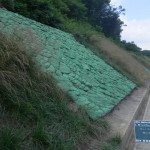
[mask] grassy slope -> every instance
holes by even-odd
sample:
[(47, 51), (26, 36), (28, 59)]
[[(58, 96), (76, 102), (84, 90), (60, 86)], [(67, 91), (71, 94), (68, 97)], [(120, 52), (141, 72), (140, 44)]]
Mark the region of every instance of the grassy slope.
[[(38, 68), (33, 64), (32, 59), (24, 53), (22, 51), (19, 47), (18, 43), (5, 38), (4, 38), (1, 33), (0, 38), (0, 101), (0, 111), (1, 117), (0, 121), (1, 125), (0, 136), (0, 148), (4, 149), (36, 149), (36, 150), (40, 149), (44, 150), (48, 149), (61, 150), (74, 150), (80, 147), (81, 143), (85, 143), (87, 135), (93, 135), (101, 138), (108, 130), (108, 123), (102, 120), (95, 122), (90, 121), (85, 112), (80, 111), (76, 113), (72, 112), (67, 106), (70, 100), (55, 84), (54, 79), (38, 71)], [(139, 79), (142, 82), (149, 77), (149, 76), (141, 64), (134, 59), (131, 55), (125, 52), (109, 41), (103, 38), (103, 40), (97, 38), (96, 41), (91, 40), (96, 54), (101, 57), (119, 71), (137, 83)], [(116, 149), (119, 143), (113, 142), (112, 143), (108, 141), (108, 145), (102, 148), (102, 150)], [(126, 61), (122, 61), (123, 58)]]
[[(96, 35), (95, 35), (90, 38), (90, 40), (91, 44), (96, 48), (95, 53), (100, 56), (104, 55), (105, 58), (102, 58), (107, 62), (111, 64), (113, 67), (126, 76), (131, 80), (138, 84), (142, 83), (149, 79), (150, 77), (149, 73), (146, 71), (145, 67), (142, 63), (142, 62), (136, 59), (128, 52), (124, 50), (109, 40), (105, 38), (100, 37)], [(108, 57), (110, 59), (105, 59)], [(110, 63), (114, 62), (113, 64)]]
[(142, 63), (145, 67), (146, 68), (149, 70), (150, 70), (150, 57), (142, 55), (138, 53), (132, 53), (132, 54), (138, 61)]
[[(44, 149), (74, 150), (80, 145), (80, 141), (84, 141), (86, 135), (90, 134), (101, 137), (108, 129), (107, 123), (104, 121), (91, 122), (85, 113), (80, 112), (74, 113), (66, 106), (70, 100), (55, 84), (55, 82), (52, 78), (38, 71), (38, 69), (33, 63), (31, 59), (18, 48), (18, 43), (15, 44), (9, 40), (7, 40), (0, 35), (0, 115), (2, 116), (0, 120), (0, 148), (7, 149)], [(100, 39), (97, 37), (91, 39), (92, 46), (94, 47), (93, 51), (120, 72), (136, 83), (140, 80), (142, 82), (149, 78), (149, 76), (141, 64), (134, 59), (131, 55), (125, 52), (111, 42), (105, 39)], [(70, 29), (74, 34), (78, 32), (83, 34), (86, 33), (85, 36), (89, 36), (96, 33), (89, 27), (81, 25), (80, 29), (76, 24)], [(102, 150), (107, 149), (107, 150), (112, 149), (116, 150), (117, 145), (115, 141), (108, 141), (109, 145), (103, 148)], [(73, 28), (76, 31), (72, 31)], [(149, 66), (146, 60), (145, 62)]]
[(0, 33), (0, 149), (5, 150), (23, 150), (21, 149), (30, 150), (74, 150), (80, 147), (81, 143), (86, 143), (86, 139), (87, 135), (91, 135), (95, 137), (103, 137), (108, 130), (108, 126), (107, 121), (101, 120), (94, 122), (89, 119), (84, 110), (80, 109), (75, 113), (69, 109), (68, 104), (71, 101), (69, 97), (62, 92), (56, 85), (55, 82), (51, 76), (41, 73), (32, 61), (32, 59), (28, 56), (19, 48), (19, 44), (12, 40), (7, 39)]
[[(32, 59), (24, 53), (22, 51), (19, 47), (18, 43), (5, 38), (1, 33), (0, 38), (0, 80), (0, 106), (1, 110), (0, 111), (1, 117), (0, 121), (1, 125), (0, 136), (0, 148), (13, 150), (14, 149), (40, 149), (44, 150), (48, 149), (61, 150), (74, 150), (80, 147), (81, 143), (86, 143), (87, 141), (82, 139), (86, 139), (87, 135), (93, 135), (100, 138), (108, 131), (108, 125), (106, 121), (100, 120), (96, 122), (91, 122), (85, 112), (80, 111), (76, 113), (72, 112), (67, 106), (70, 101), (70, 99), (57, 87), (53, 78), (46, 75), (38, 71), (38, 69), (32, 61)], [(102, 57), (112, 65), (114, 65), (110, 60), (115, 58), (108, 59), (109, 53), (105, 54), (105, 49), (112, 48), (116, 48), (115, 45), (111, 45), (105, 44), (105, 47), (98, 47), (98, 49), (95, 49), (95, 53), (101, 57)], [(120, 142), (112, 141), (108, 140), (108, 145), (100, 149), (104, 150), (116, 150)], [(118, 68), (119, 71), (132, 78), (131, 73), (130, 75), (122, 69)], [(120, 54), (125, 54), (121, 52), (116, 51)], [(106, 40), (105, 43), (110, 42)], [(138, 77), (134, 77), (137, 79)]]

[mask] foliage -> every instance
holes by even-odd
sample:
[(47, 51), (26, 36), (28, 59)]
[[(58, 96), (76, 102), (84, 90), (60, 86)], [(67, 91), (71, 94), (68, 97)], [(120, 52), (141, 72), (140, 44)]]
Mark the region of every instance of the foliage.
[(0, 131), (0, 140), (1, 138), (0, 143), (0, 148), (4, 150), (9, 150), (7, 149), (12, 150), (18, 150), (22, 149), (21, 143), (22, 137), (22, 135), (21, 135), (19, 130), (14, 129), (8, 126), (1, 128)]
[(124, 40), (120, 42), (120, 46), (124, 48), (125, 50), (135, 52), (140, 52), (141, 50), (141, 48), (137, 46), (134, 42), (127, 42)]
[(150, 50), (143, 50), (142, 53), (147, 56), (150, 57)]
[(113, 8), (109, 3), (111, 2), (108, 0), (82, 0), (86, 5), (86, 6), (88, 9), (88, 14), (89, 22), (95, 26), (95, 27), (97, 26), (102, 28), (102, 32), (106, 35), (104, 36), (110, 37), (114, 39), (119, 39), (120, 41), (120, 34), (122, 30), (121, 29), (121, 28), (124, 23), (119, 19), (119, 15), (125, 11), (125, 9), (124, 9), (120, 6), (117, 8)]
[(89, 37), (93, 34), (97, 34), (97, 30), (96, 32), (93, 27), (89, 24), (86, 22), (82, 22), (74, 20), (71, 20), (71, 19), (65, 22), (65, 23), (61, 25), (61, 29), (64, 29), (62, 30), (67, 31), (74, 35), (75, 39), (76, 37), (77, 42), (79, 40), (82, 44), (85, 40), (86, 41), (90, 40), (87, 38)]
[(14, 10), (14, 3), (15, 5), (14, 0), (0, 0), (0, 7), (5, 7), (10, 10)]
[[(142, 50), (133, 42), (126, 42), (125, 40), (121, 41), (120, 36), (124, 22), (120, 20), (120, 14), (124, 14), (125, 9), (120, 6), (118, 8), (114, 8), (114, 7), (110, 5), (110, 1), (108, 0), (31, 0), (33, 1), (27, 0), (0, 0), (0, 6), (6, 8), (11, 11), (16, 12), (24, 16), (35, 20), (47, 25), (49, 25), (71, 33), (76, 37), (83, 43), (84, 41), (88, 41), (88, 38), (93, 34), (98, 33), (96, 34), (101, 34), (101, 32), (107, 37), (109, 37), (116, 41), (120, 46), (129, 51), (134, 51), (134, 52)], [(147, 52), (145, 53), (144, 51), (144, 54), (148, 54)]]
[[(121, 6), (118, 8), (114, 8), (110, 5), (110, 1), (108, 0), (76, 0), (31, 0), (33, 1), (27, 0), (0, 0), (0, 2), (1, 6), (5, 7), (9, 10), (16, 12), (27, 17), (48, 25), (58, 28), (63, 29), (65, 28), (65, 31), (70, 32), (70, 28), (72, 28), (70, 22), (78, 22), (80, 23), (78, 24), (76, 23), (77, 27), (76, 28), (81, 26), (80, 24), (83, 23), (83, 25), (92, 26), (93, 29), (99, 32), (104, 32), (105, 36), (110, 37), (114, 39), (120, 39), (121, 28), (123, 24), (123, 22), (119, 19), (119, 15), (124, 12), (124, 10)], [(82, 36), (82, 33), (80, 33), (80, 36)], [(86, 32), (86, 29), (83, 31)]]

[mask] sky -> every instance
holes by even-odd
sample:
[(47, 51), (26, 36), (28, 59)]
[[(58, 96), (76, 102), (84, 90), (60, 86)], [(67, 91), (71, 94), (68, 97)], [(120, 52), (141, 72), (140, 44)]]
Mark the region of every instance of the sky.
[(136, 44), (144, 50), (150, 50), (150, 0), (111, 0), (111, 4), (115, 7), (119, 6), (120, 4), (124, 9), (125, 7), (125, 15), (121, 15), (120, 18), (127, 26), (125, 26), (123, 27), (123, 31), (121, 34), (121, 38), (122, 40), (126, 40), (128, 42), (134, 41), (135, 45)]

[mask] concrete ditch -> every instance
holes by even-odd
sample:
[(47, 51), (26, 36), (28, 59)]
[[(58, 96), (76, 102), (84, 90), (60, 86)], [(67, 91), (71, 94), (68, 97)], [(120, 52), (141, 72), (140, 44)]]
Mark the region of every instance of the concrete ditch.
[[(138, 107), (137, 110), (136, 110), (134, 115), (127, 130), (126, 131), (126, 132), (123, 138), (121, 150), (134, 150), (135, 144), (136, 144), (135, 142), (134, 127), (134, 120), (143, 120), (144, 115), (146, 110), (149, 99), (150, 93), (150, 87), (148, 83), (146, 86), (147, 90), (146, 88), (146, 92), (145, 94), (141, 100), (141, 102), (140, 102)], [(139, 149), (142, 150), (144, 149)]]
[[(143, 118), (141, 120), (149, 121), (150, 119), (150, 89), (149, 87), (149, 92), (146, 98), (148, 98), (144, 101), (146, 101), (145, 104), (146, 102), (145, 106), (146, 104), (145, 110), (145, 112), (144, 110), (141, 117)], [(135, 143), (134, 146), (134, 150), (150, 150), (150, 143)]]
[[(134, 150), (134, 149), (135, 145), (134, 134), (134, 120), (143, 120), (143, 119), (147, 105), (149, 99), (150, 93), (150, 89), (149, 85), (150, 85), (149, 81), (146, 85), (136, 88), (127, 98), (118, 105), (112, 113), (107, 116), (107, 118), (112, 127), (112, 131), (111, 135), (116, 135), (116, 134), (120, 135), (122, 139), (122, 143), (121, 150)], [(135, 149), (136, 150), (144, 150), (142, 149)]]

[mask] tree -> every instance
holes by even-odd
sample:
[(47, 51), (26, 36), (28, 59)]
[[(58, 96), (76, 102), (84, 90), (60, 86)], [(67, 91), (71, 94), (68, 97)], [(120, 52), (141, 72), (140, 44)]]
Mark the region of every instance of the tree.
[(15, 6), (14, 1), (15, 0), (0, 0), (0, 6), (3, 7), (4, 7), (8, 9), (13, 11), (14, 9), (14, 4)]
[(68, 7), (69, 8), (69, 12), (67, 14), (68, 17), (71, 18), (75, 19), (79, 21), (84, 20), (86, 20), (87, 9), (83, 3), (79, 0), (64, 0), (64, 1)]
[(104, 17), (100, 17), (100, 25), (102, 28), (102, 32), (108, 37), (110, 37), (116, 40), (120, 40), (120, 35), (122, 31), (122, 26), (124, 23), (125, 22), (121, 21), (119, 17), (121, 13), (122, 13), (126, 10), (124, 9), (120, 6), (119, 8), (114, 8), (109, 5), (109, 7), (108, 5), (105, 9), (105, 11), (103, 11), (103, 15), (102, 16)]
[(141, 50), (141, 48), (136, 45), (133, 41), (131, 42), (127, 42), (124, 40), (122, 41), (121, 42), (121, 46), (125, 48), (126, 50), (134, 52), (140, 52)]
[(24, 16), (35, 20), (47, 25), (61, 29), (61, 27), (66, 25), (66, 22), (70, 22), (70, 20), (74, 22), (79, 22), (84, 24), (88, 24), (94, 28), (94, 30), (102, 32), (108, 37), (110, 37), (114, 39), (120, 40), (120, 35), (122, 30), (121, 28), (124, 23), (119, 18), (120, 14), (124, 12), (125, 11), (121, 6), (118, 8), (113, 8), (110, 4), (110, 0), (0, 0), (1, 5), (5, 7), (9, 10), (16, 12)]
[(100, 27), (102, 28), (102, 32), (108, 37), (110, 37), (114, 39), (120, 40), (120, 35), (122, 30), (121, 28), (124, 23), (119, 19), (120, 14), (124, 12), (125, 10), (120, 6), (117, 8), (113, 8), (110, 4), (110, 0), (82, 0), (83, 4), (84, 2), (85, 4), (88, 9), (88, 13), (87, 15), (89, 19), (89, 22), (95, 27)]

